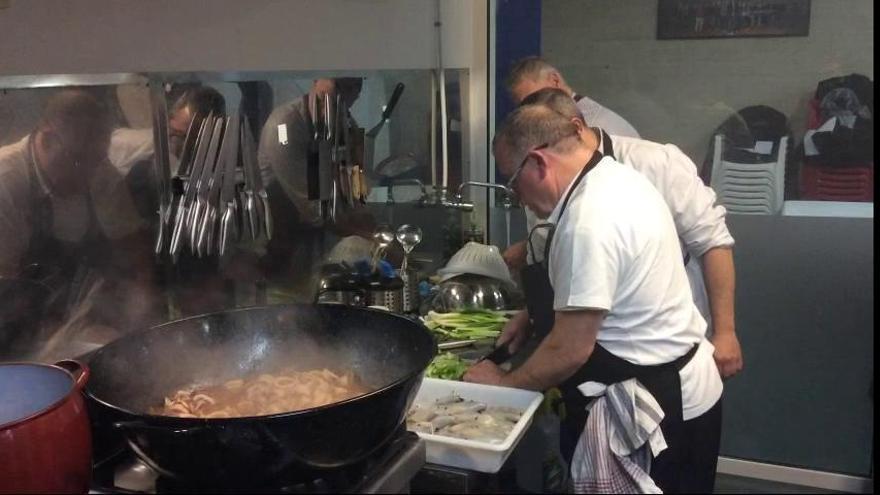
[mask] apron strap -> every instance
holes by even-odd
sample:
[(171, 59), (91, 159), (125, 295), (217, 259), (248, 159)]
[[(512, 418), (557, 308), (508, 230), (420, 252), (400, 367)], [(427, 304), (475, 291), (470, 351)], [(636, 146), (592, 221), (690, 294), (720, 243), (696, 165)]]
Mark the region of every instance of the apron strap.
[(544, 248), (544, 262), (549, 269), (549, 255), (556, 228), (560, 222), (567, 208), (568, 203), (572, 194), (589, 172), (604, 158), (603, 154), (596, 150), (593, 155), (577, 176), (568, 191), (562, 203), (559, 215), (556, 220), (555, 224), (549, 224), (547, 239)]
[(603, 129), (598, 128), (594, 128), (600, 135), (601, 139), (602, 151), (602, 155), (610, 157), (616, 161), (617, 160), (614, 153), (613, 143), (609, 134)]

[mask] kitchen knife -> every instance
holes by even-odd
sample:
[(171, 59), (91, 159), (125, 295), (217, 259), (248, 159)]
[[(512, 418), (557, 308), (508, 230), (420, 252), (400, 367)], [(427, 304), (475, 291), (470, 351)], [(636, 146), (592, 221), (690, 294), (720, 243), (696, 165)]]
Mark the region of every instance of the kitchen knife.
[(239, 160), (239, 146), (241, 135), (240, 117), (237, 110), (229, 118), (223, 144), (223, 155), (224, 165), (220, 195), (218, 206), (221, 217), (218, 244), (218, 253), (222, 258), (228, 250), (228, 246), (231, 240), (237, 237), (235, 218), (235, 201), (234, 203), (236, 180), (235, 170)]
[(176, 262), (183, 219), (186, 210), (185, 205), (186, 192), (189, 181), (187, 176), (191, 171), (196, 154), (198, 139), (202, 132), (204, 119), (197, 112), (191, 121), (185, 138), (176, 176), (172, 179), (176, 186), (172, 188), (173, 193), (177, 190), (178, 199), (176, 208), (174, 212), (174, 219), (171, 225), (172, 229), (169, 250), (173, 261)]
[(261, 225), (256, 206), (256, 198), (254, 192), (254, 175), (247, 145), (247, 134), (249, 128), (247, 120), (242, 124), (240, 144), (242, 159), (242, 167), (245, 183), (242, 193), (243, 197), (242, 201), (243, 209), (242, 215), (246, 229), (250, 235), (251, 240), (254, 241), (259, 237), (261, 229)]
[(210, 256), (214, 253), (214, 242), (220, 211), (219, 199), (225, 168), (225, 161), (229, 144), (235, 140), (231, 138), (230, 131), (231, 117), (226, 117), (222, 138), (216, 154), (215, 164), (208, 182), (207, 192), (204, 196), (205, 207), (199, 228), (199, 234), (197, 248), (198, 253)]
[(364, 135), (364, 163), (362, 163), (369, 172), (373, 174), (373, 169), (375, 144), (375, 140), (382, 129), (385, 123), (390, 117), (405, 87), (403, 83), (398, 83), (395, 87), (389, 100), (383, 111), (379, 122)]
[(318, 176), (318, 198), (321, 202), (321, 208), (322, 216), (326, 219), (328, 211), (328, 202), (330, 197), (332, 182), (332, 132), (333, 125), (331, 121), (331, 95), (326, 95), (321, 99), (322, 108), (319, 110), (322, 114), (322, 122), (318, 144), (319, 161), (317, 170)]
[(199, 241), (202, 228), (203, 219), (206, 214), (208, 207), (207, 197), (217, 160), (217, 154), (222, 137), (225, 119), (219, 116), (215, 121), (211, 139), (208, 150), (206, 155), (201, 178), (197, 185), (196, 197), (192, 219), (191, 235), (190, 244), (192, 251), (200, 257), (203, 255), (203, 250), (199, 250)]
[(309, 146), (307, 154), (307, 167), (306, 171), (307, 187), (307, 198), (310, 200), (320, 200), (320, 177), (321, 155), (321, 142), (324, 138), (323, 129), (321, 122), (323, 113), (323, 98), (319, 95), (310, 95), (310, 99), (309, 120), (311, 124), (312, 134), (312, 138), (309, 142)]
[(267, 193), (263, 185), (262, 180), (261, 172), (258, 166), (257, 153), (252, 134), (247, 119), (244, 126), (246, 130), (245, 135), (243, 154), (250, 163), (250, 167), (253, 181), (253, 192), (257, 200), (254, 204), (257, 206), (258, 218), (261, 230), (265, 233), (267, 240), (271, 240), (273, 232), (273, 221)]
[(213, 127), (213, 113), (209, 113), (200, 123), (199, 130), (194, 143), (195, 151), (193, 156), (189, 174), (184, 184), (184, 193), (177, 211), (172, 235), (170, 251), (173, 259), (176, 263), (180, 251), (182, 235), (189, 216), (189, 212), (195, 192), (195, 183), (203, 165), (204, 156), (207, 150), (210, 139), (210, 131)]
[(200, 113), (196, 112), (188, 127), (181, 152), (176, 177), (181, 177), (187, 175), (195, 155), (198, 136), (201, 131), (201, 124), (204, 119)]
[(505, 344), (497, 347), (487, 354), (477, 361), (489, 360), (499, 366), (509, 360), (512, 356), (509, 349), (508, 344)]

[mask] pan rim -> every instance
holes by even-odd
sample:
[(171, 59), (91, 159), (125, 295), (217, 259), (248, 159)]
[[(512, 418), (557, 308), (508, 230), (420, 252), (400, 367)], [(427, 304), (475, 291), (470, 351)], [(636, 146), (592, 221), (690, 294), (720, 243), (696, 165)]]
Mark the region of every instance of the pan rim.
[[(95, 395), (90, 388), (91, 380), (84, 387), (83, 392), (88, 398), (108, 408), (143, 420), (158, 421), (185, 426), (201, 425), (205, 427), (220, 426), (256, 420), (264, 420), (287, 419), (294, 416), (304, 416), (316, 414), (322, 411), (369, 398), (401, 385), (420, 375), (424, 378), (427, 367), (438, 351), (437, 344), (431, 336), (429, 331), (425, 328), (426, 333), (431, 343), (431, 353), (424, 366), (380, 388), (348, 399), (310, 408), (266, 415), (233, 417), (227, 418), (193, 418), (161, 415), (135, 411), (109, 402)], [(160, 330), (184, 321), (202, 319), (208, 316), (277, 308), (316, 307), (340, 307), (340, 305), (331, 303), (303, 304), (293, 304), (287, 303), (245, 307), (206, 313), (166, 322), (134, 333), (143, 333)], [(355, 308), (351, 309), (395, 317), (425, 327), (422, 323), (388, 311), (371, 308)], [(95, 351), (89, 360), (89, 364), (101, 355), (104, 350), (126, 337), (122, 337)]]

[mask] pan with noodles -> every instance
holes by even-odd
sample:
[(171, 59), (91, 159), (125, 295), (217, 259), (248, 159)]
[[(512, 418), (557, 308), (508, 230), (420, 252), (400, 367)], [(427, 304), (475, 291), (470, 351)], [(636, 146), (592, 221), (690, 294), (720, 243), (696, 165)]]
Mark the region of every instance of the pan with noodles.
[(229, 380), (220, 385), (179, 390), (171, 396), (164, 399), (164, 404), (151, 408), (151, 414), (196, 418), (224, 418), (267, 415), (312, 408), (352, 398), (370, 391), (351, 371), (338, 374), (326, 368), (321, 370), (299, 371), (289, 369), (273, 374), (265, 373), (258, 376)]
[(86, 389), (95, 439), (115, 430), (141, 459), (165, 476), (224, 486), (244, 478), (249, 484), (284, 473), (341, 467), (357, 462), (385, 444), (401, 426), (436, 347), (428, 330), (417, 322), (387, 312), (332, 304), (271, 306), (228, 311), (179, 320), (125, 336), (95, 352), (89, 361), (93, 375)]

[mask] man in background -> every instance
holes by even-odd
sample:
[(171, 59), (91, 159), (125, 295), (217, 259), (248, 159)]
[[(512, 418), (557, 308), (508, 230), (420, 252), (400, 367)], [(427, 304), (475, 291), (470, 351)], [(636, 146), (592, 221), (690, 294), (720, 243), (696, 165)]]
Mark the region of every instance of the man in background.
[(118, 331), (142, 323), (156, 301), (151, 289), (153, 272), (150, 235), (137, 211), (123, 177), (107, 158), (113, 124), (105, 104), (87, 91), (79, 89), (64, 89), (51, 96), (35, 129), (21, 140), (0, 149), (0, 276), (19, 278), (26, 271), (51, 289), (50, 311), (64, 323), (61, 327), (68, 338), (85, 327), (99, 325)]
[(640, 136), (634, 127), (621, 116), (587, 96), (576, 93), (568, 84), (559, 70), (540, 57), (527, 57), (514, 64), (507, 79), (506, 84), (511, 97), (516, 104), (520, 104), (525, 97), (543, 88), (556, 88), (561, 90), (574, 100), (583, 115), (585, 121), (592, 125), (600, 127), (612, 135), (639, 138)]
[(348, 112), (361, 93), (362, 78), (344, 77), (331, 79), (315, 79), (309, 93), (300, 98), (277, 107), (271, 114), (264, 125), (260, 137), (258, 160), (266, 187), (275, 224), (273, 239), (266, 245), (267, 255), (263, 257), (265, 273), (286, 281), (293, 281), (296, 286), (293, 290), (299, 299), (312, 300), (318, 280), (316, 267), (337, 238), (354, 235), (369, 239), (375, 229), (376, 221), (364, 205), (346, 206), (340, 199), (335, 221), (326, 220), (317, 210), (316, 201), (308, 199), (308, 176), (307, 169), (309, 148), (313, 141), (315, 116), (309, 110), (309, 98), (340, 95), (350, 128), (356, 125)]

